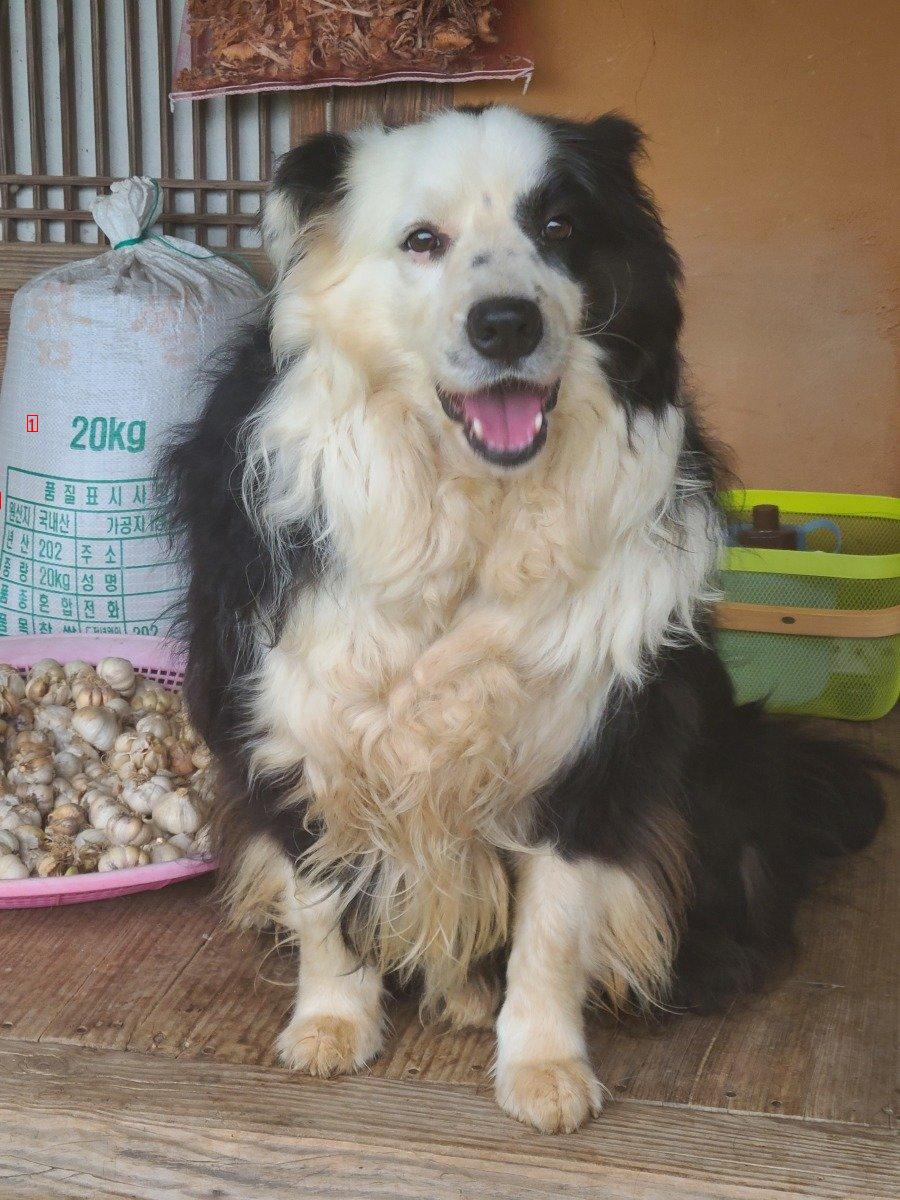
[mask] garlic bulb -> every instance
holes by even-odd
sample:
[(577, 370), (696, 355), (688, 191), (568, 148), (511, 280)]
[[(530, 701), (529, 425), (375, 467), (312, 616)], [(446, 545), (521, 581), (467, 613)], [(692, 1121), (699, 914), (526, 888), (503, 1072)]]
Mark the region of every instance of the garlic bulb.
[(76, 710), (91, 707), (102, 707), (112, 701), (115, 695), (114, 689), (97, 675), (93, 672), (77, 676), (71, 683), (71, 694)]
[(33, 727), (34, 705), (29, 701), (24, 699), (19, 702), (20, 706), (18, 713), (10, 717), (10, 722), (14, 730), (17, 732), (29, 730)]
[(27, 674), (29, 679), (44, 676), (52, 678), (58, 681), (65, 678), (65, 674), (62, 665), (58, 660), (51, 658), (46, 658), (37, 661), (29, 668)]
[(146, 782), (156, 788), (160, 795), (164, 792), (168, 792), (172, 790), (175, 782), (174, 778), (170, 771), (166, 770), (160, 770), (151, 776)]
[(133, 811), (142, 815), (147, 815), (151, 813), (154, 804), (164, 795), (171, 791), (173, 781), (171, 777), (158, 774), (145, 781), (134, 779), (126, 781), (122, 786), (121, 799)]
[(93, 782), (82, 772), (79, 773), (71, 777), (69, 781), (76, 795), (80, 798), (93, 786)]
[(168, 757), (165, 745), (157, 739), (149, 735), (138, 734), (130, 731), (121, 734), (116, 738), (113, 751), (108, 760), (109, 767), (124, 780), (140, 777), (145, 779), (168, 766)]
[(21, 700), (25, 695), (25, 681), (16, 668), (4, 663), (0, 663), (0, 689), (5, 691)]
[(54, 781), (52, 786), (55, 797), (54, 803), (54, 807), (58, 807), (63, 803), (76, 803), (80, 798), (69, 781), (64, 776), (58, 776)]
[(48, 815), (46, 821), (46, 829), (60, 835), (73, 836), (85, 829), (88, 823), (87, 817), (83, 809), (77, 804), (64, 804), (52, 810)]
[(25, 684), (25, 695), (27, 699), (37, 704), (44, 704), (65, 705), (72, 695), (68, 683), (64, 678), (58, 679), (49, 674), (31, 677)]
[(79, 818), (73, 817), (65, 817), (52, 822), (48, 821), (47, 830), (59, 835), (60, 836), (73, 837), (83, 830), (86, 823), (83, 817)]
[(21, 702), (20, 698), (7, 688), (0, 688), (0, 718), (14, 718), (19, 714), (21, 706)]
[(93, 667), (87, 662), (83, 660), (72, 660), (62, 665), (63, 672), (66, 679), (71, 680), (80, 674), (93, 672)]
[(117, 814), (111, 817), (103, 827), (108, 836), (111, 843), (116, 845), (141, 844), (146, 841), (150, 841), (154, 835), (146, 832), (144, 822), (139, 816), (120, 810)]
[(172, 729), (169, 721), (159, 713), (147, 713), (139, 718), (135, 724), (136, 732), (152, 736), (161, 741), (172, 736)]
[(211, 855), (212, 851), (211, 832), (208, 824), (202, 826), (197, 832), (194, 837), (191, 849), (192, 854), (203, 857)]
[(54, 780), (52, 785), (50, 785), (54, 796), (54, 808), (60, 807), (62, 804), (69, 803), (75, 804), (80, 802), (80, 797), (68, 779), (62, 776), (57, 776)]
[(159, 713), (164, 715), (173, 712), (176, 706), (176, 698), (159, 685), (151, 681), (143, 679), (138, 683), (131, 700), (132, 708), (136, 716), (148, 713)]
[(29, 869), (18, 855), (11, 853), (0, 854), (0, 879), (10, 880), (27, 878), (29, 874)]
[(74, 855), (62, 852), (56, 849), (51, 849), (43, 852), (37, 860), (35, 867), (35, 873), (40, 877), (46, 878), (48, 877), (62, 875), (71, 864)]
[(96, 801), (103, 800), (108, 802), (112, 801), (116, 801), (117, 798), (111, 788), (104, 783), (95, 783), (91, 782), (79, 796), (78, 802), (89, 810)]
[(128, 816), (127, 810), (114, 798), (103, 796), (92, 801), (88, 807), (89, 823), (96, 829), (106, 830), (110, 821), (121, 816)]
[(35, 874), (37, 863), (45, 852), (43, 842), (41, 845), (34, 847), (28, 847), (20, 851), (19, 856), (27, 868), (30, 874)]
[(119, 724), (115, 715), (105, 707), (86, 707), (76, 711), (72, 718), (72, 727), (86, 742), (102, 752), (111, 750), (118, 736)]
[(152, 809), (153, 821), (169, 834), (195, 834), (200, 825), (200, 816), (187, 788), (178, 788), (159, 799)]
[(85, 763), (89, 761), (96, 761), (100, 756), (98, 750), (87, 742), (75, 730), (71, 728), (63, 733), (58, 734), (56, 740), (60, 750), (74, 755)]
[(101, 855), (105, 852), (103, 847), (92, 845), (83, 845), (75, 849), (73, 856), (73, 866), (64, 873), (68, 874), (86, 873), (96, 871)]
[(151, 862), (156, 863), (164, 863), (178, 860), (185, 857), (184, 851), (173, 843), (164, 839), (153, 843), (149, 848)]
[(130, 702), (120, 696), (116, 695), (106, 703), (106, 707), (116, 715), (123, 724), (128, 723), (133, 719), (133, 713), (131, 707)]
[(179, 740), (170, 739), (166, 744), (169, 756), (169, 767), (173, 774), (182, 777), (191, 775), (194, 771), (193, 750), (187, 743)]
[(130, 697), (135, 691), (137, 678), (134, 666), (126, 659), (119, 657), (112, 656), (101, 659), (97, 664), (96, 669), (98, 675), (104, 680), (121, 696)]
[(12, 828), (18, 840), (20, 847), (20, 855), (25, 859), (24, 851), (33, 850), (44, 845), (44, 833), (40, 827), (29, 824), (20, 824)]
[(90, 788), (79, 801), (87, 811), (95, 827), (100, 827), (94, 818), (96, 814), (98, 820), (101, 813), (107, 810), (106, 820), (110, 816), (126, 811), (119, 798), (103, 788)]
[(110, 774), (102, 762), (94, 760), (85, 763), (82, 770), (83, 774), (92, 782), (101, 782), (103, 786), (112, 792), (118, 791), (119, 783), (116, 777)]
[(49, 784), (26, 784), (17, 786), (16, 791), (20, 800), (35, 805), (42, 817), (46, 817), (55, 806), (56, 797), (53, 787)]
[(12, 765), (7, 773), (9, 782), (16, 784), (50, 783), (54, 777), (54, 770), (52, 754), (48, 748), (27, 748), (13, 752)]
[(18, 839), (12, 830), (0, 829), (0, 854), (16, 854), (20, 848)]
[(19, 727), (9, 743), (9, 749), (13, 756), (38, 751), (50, 752), (52, 748), (52, 736), (47, 730), (34, 729), (33, 723), (29, 726)]
[(98, 872), (106, 872), (114, 870), (125, 869), (149, 863), (150, 857), (148, 853), (130, 845), (116, 845), (111, 847), (100, 856), (97, 866)]
[(60, 750), (53, 755), (53, 761), (56, 772), (57, 786), (60, 779), (70, 781), (81, 771), (82, 761), (80, 757), (68, 750)]
[(20, 825), (31, 825), (40, 829), (42, 824), (42, 815), (37, 805), (29, 801), (23, 801), (14, 806), (10, 811), (11, 814), (18, 818)]
[(70, 708), (64, 705), (52, 704), (45, 704), (36, 709), (34, 717), (34, 729), (49, 733), (55, 737), (70, 727), (72, 714)]
[(109, 845), (109, 837), (104, 830), (89, 825), (74, 836), (74, 841), (77, 846), (87, 845), (87, 844), (105, 847)]
[(192, 851), (194, 842), (193, 835), (186, 833), (172, 835), (168, 840), (171, 844), (182, 850), (185, 855), (189, 855)]
[(204, 743), (200, 743), (193, 748), (192, 761), (195, 769), (203, 771), (207, 769), (211, 764), (211, 753), (208, 747)]

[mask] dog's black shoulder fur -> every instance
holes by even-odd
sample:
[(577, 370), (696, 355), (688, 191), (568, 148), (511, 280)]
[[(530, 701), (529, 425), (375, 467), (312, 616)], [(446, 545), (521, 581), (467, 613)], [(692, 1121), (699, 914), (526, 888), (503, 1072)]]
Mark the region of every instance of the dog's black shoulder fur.
[[(242, 429), (268, 395), (277, 375), (270, 347), (268, 323), (240, 331), (210, 370), (211, 388), (200, 419), (174, 436), (160, 461), (159, 485), (172, 534), (187, 568), (189, 582), (180, 611), (175, 613), (174, 630), (188, 646), (184, 691), (191, 717), (217, 758), (220, 802), (226, 812), (221, 823), (247, 824), (276, 833), (292, 851), (299, 853), (307, 842), (298, 825), (276, 813), (277, 802), (290, 780), (248, 782), (246, 718), (247, 680), (253, 668), (251, 625), (266, 629), (273, 645), (277, 639), (286, 601), (319, 578), (322, 546), (310, 524), (298, 523), (286, 539), (283, 558), (277, 560), (249, 516), (241, 496), (243, 469)], [(287, 592), (282, 585), (285, 572), (291, 579)]]

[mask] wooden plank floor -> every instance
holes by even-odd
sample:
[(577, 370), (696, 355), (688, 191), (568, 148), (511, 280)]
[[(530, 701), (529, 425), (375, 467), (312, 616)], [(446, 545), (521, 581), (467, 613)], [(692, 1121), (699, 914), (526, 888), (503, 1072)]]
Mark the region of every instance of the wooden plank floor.
[[(422, 1027), (410, 1003), (396, 1008), (387, 1052), (371, 1070), (354, 1080), (316, 1081), (293, 1076), (276, 1065), (271, 1045), (289, 1007), (294, 963), (265, 938), (222, 933), (204, 880), (108, 903), (0, 913), (0, 1197), (209, 1197), (278, 1200), (282, 1197), (396, 1197), (423, 1200), (538, 1197), (667, 1198), (698, 1197), (896, 1197), (900, 1192), (894, 1137), (894, 1087), (898, 948), (897, 841), (898, 785), (894, 784), (889, 826), (870, 850), (849, 862), (802, 915), (803, 952), (783, 985), (718, 1017), (682, 1017), (660, 1027), (591, 1022), (593, 1059), (613, 1098), (600, 1120), (576, 1135), (541, 1137), (500, 1114), (490, 1096), (491, 1037)], [(900, 712), (882, 722), (856, 730), (900, 763)]]

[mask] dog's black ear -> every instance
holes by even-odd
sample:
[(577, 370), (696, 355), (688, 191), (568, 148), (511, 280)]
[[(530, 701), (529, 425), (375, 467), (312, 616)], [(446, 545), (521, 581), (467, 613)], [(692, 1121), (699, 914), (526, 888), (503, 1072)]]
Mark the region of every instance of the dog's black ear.
[(556, 143), (560, 163), (587, 193), (594, 194), (607, 188), (610, 182), (617, 183), (630, 194), (639, 186), (636, 173), (636, 163), (643, 152), (645, 136), (639, 125), (617, 112), (611, 111), (591, 121), (579, 122), (556, 118), (543, 118), (543, 122), (550, 130)]
[(263, 230), (266, 247), (279, 272), (285, 271), (301, 252), (302, 234), (312, 220), (337, 202), (343, 190), (343, 176), (350, 150), (350, 140), (342, 134), (322, 132), (287, 153), (279, 160), (271, 190), (266, 198), (263, 211)]
[(612, 110), (586, 125), (586, 134), (592, 151), (606, 167), (633, 170), (636, 161), (643, 151), (645, 136), (643, 131), (636, 123), (617, 112)]
[(680, 265), (652, 197), (635, 170), (645, 138), (638, 125), (614, 111), (586, 123), (556, 121), (550, 125), (558, 148), (560, 168), (582, 192), (582, 220), (585, 244), (589, 246), (580, 271), (588, 300), (588, 324), (599, 327), (595, 339), (603, 348), (613, 390), (629, 408), (642, 407), (660, 411), (678, 398), (680, 387), (680, 361), (677, 344), (681, 325)]

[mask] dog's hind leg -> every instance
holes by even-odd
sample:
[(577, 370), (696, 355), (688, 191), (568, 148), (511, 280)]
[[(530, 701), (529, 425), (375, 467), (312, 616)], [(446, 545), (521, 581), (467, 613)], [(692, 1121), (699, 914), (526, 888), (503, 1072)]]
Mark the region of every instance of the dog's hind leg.
[(276, 1042), (282, 1062), (288, 1067), (322, 1077), (357, 1071), (377, 1056), (383, 1043), (382, 978), (371, 965), (360, 963), (345, 943), (340, 924), (340, 907), (337, 895), (322, 888), (307, 889), (286, 863), (284, 897), (280, 919), (300, 945), (300, 966), (296, 997), (290, 1021)]
[(438, 1018), (449, 1023), (453, 1029), (489, 1029), (493, 1027), (500, 993), (498, 979), (493, 971), (475, 967), (460, 985), (447, 991), (440, 998), (437, 1011)]

